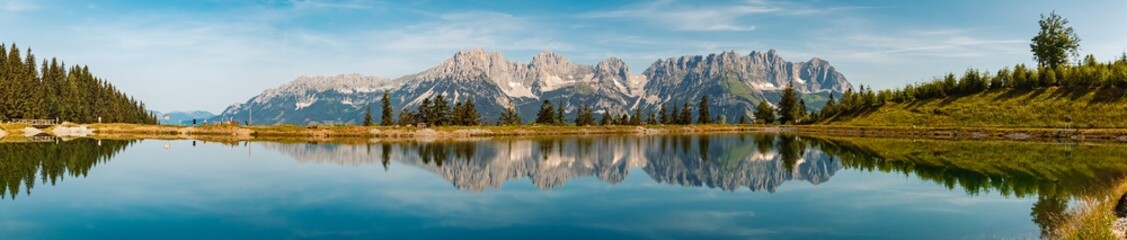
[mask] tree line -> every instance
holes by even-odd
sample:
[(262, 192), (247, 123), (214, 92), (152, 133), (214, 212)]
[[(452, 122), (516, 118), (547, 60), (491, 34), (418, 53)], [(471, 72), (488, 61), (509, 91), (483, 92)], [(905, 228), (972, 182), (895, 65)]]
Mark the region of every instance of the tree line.
[[(688, 102), (684, 102), (681, 107), (674, 106), (671, 111), (667, 104), (661, 105), (657, 111), (644, 111), (640, 108), (635, 108), (632, 112), (616, 114), (606, 110), (601, 114), (600, 119), (596, 121), (595, 111), (591, 106), (581, 105), (576, 108), (576, 114), (574, 118), (568, 120), (565, 114), (565, 106), (555, 106), (550, 100), (544, 100), (533, 123), (544, 125), (566, 125), (573, 124), (577, 126), (614, 125), (657, 125), (661, 124), (668, 125), (709, 124), (718, 122), (712, 116), (709, 110), (709, 101), (707, 96), (702, 96), (697, 107), (697, 120), (693, 120), (693, 110)], [(515, 110), (510, 108), (498, 121), (500, 125), (520, 125), (519, 116), (515, 119), (509, 116), (515, 115)]]
[[(636, 108), (632, 113), (613, 114), (608, 111), (601, 115), (600, 120), (596, 120), (596, 114), (591, 106), (580, 105), (576, 110), (575, 118), (566, 118), (566, 106), (556, 107), (549, 99), (543, 102), (533, 124), (546, 125), (566, 125), (573, 124), (577, 126), (612, 125), (656, 125), (660, 124), (673, 125), (704, 124), (719, 123), (721, 119), (713, 119), (709, 109), (709, 101), (707, 96), (702, 96), (697, 108), (697, 120), (692, 120), (694, 109), (686, 102), (680, 107), (674, 106), (671, 111), (667, 104), (663, 104), (658, 111), (643, 112), (640, 108)], [(462, 102), (457, 102), (452, 107), (444, 95), (440, 94), (430, 98), (423, 98), (414, 110), (406, 109), (399, 113), (398, 120), (393, 120), (393, 109), (386, 90), (381, 100), (381, 120), (378, 124), (383, 126), (400, 125), (412, 125), (425, 124), (429, 126), (472, 126), (485, 124), (485, 120), (478, 112), (472, 99), (468, 98)], [(513, 107), (507, 107), (497, 118), (496, 124), (506, 126), (524, 125), (524, 123), (518, 111)], [(362, 125), (367, 126), (376, 125), (370, 106), (365, 112)], [(748, 123), (747, 117), (742, 117), (739, 123)]]
[[(450, 106), (450, 102), (444, 95), (440, 94), (431, 98), (423, 98), (415, 110), (405, 110), (400, 113), (398, 121), (393, 121), (393, 111), (388, 93), (386, 90), (381, 99), (381, 118), (380, 125), (387, 126), (398, 124), (401, 125), (408, 125), (425, 124), (428, 126), (470, 126), (481, 125), (482, 118), (476, 109), (476, 107), (471, 98), (467, 98), (462, 102), (455, 102), (453, 106)], [(363, 125), (370, 126), (374, 124), (370, 107), (365, 114)]]
[(121, 123), (138, 123), (153, 124), (157, 123), (157, 118), (148, 111), (143, 103), (121, 92), (108, 82), (91, 74), (86, 66), (68, 66), (54, 58), (37, 62), (30, 48), (23, 55), (15, 43), (10, 45), (0, 44), (0, 121), (9, 121), (13, 119), (53, 119), (78, 123), (110, 122)]

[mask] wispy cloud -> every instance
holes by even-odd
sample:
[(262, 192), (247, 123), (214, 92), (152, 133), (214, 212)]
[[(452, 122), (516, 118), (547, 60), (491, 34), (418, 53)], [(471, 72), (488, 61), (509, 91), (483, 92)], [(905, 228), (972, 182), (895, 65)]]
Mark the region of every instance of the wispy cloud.
[(339, 0), (289, 0), (289, 4), (293, 5), (296, 9), (321, 9), (325, 8), (338, 9), (356, 9), (354, 10), (370, 9), (375, 7), (376, 3), (372, 1), (348, 0), (341, 1)]
[(629, 19), (643, 19), (660, 26), (667, 26), (679, 31), (727, 31), (736, 32), (757, 30), (757, 26), (748, 18), (758, 15), (789, 16), (815, 16), (854, 10), (869, 9), (874, 7), (845, 6), (841, 7), (818, 7), (795, 3), (775, 2), (756, 0), (751, 0), (734, 4), (700, 5), (704, 2), (679, 2), (672, 0), (664, 0), (637, 5), (627, 6), (616, 10), (591, 12), (579, 16), (583, 18), (596, 19), (618, 18)]
[(904, 57), (943, 57), (947, 58), (978, 57), (988, 56), (1006, 53), (1022, 52), (1028, 41), (1017, 39), (998, 39), (982, 37), (968, 32), (968, 30), (945, 30), (908, 32), (902, 33), (865, 33), (852, 35), (844, 37), (846, 44), (843, 49), (849, 49), (851, 56), (858, 60), (887, 61), (896, 61)]
[(18, 12), (31, 11), (39, 9), (41, 7), (33, 1), (23, 0), (0, 0), (0, 11), (13, 12)]
[(446, 14), (441, 15), (436, 19), (402, 27), (379, 32), (387, 41), (380, 45), (382, 49), (403, 51), (422, 50), (440, 50), (447, 51), (459, 49), (480, 47), (507, 50), (528, 50), (549, 48), (556, 49), (563, 49), (571, 46), (553, 39), (549, 30), (545, 29), (526, 19), (503, 13), (478, 11)]
[(743, 18), (750, 15), (776, 12), (782, 9), (757, 2), (749, 2), (745, 4), (733, 6), (705, 6), (693, 7), (680, 4), (674, 1), (669, 0), (654, 2), (636, 6), (628, 6), (619, 10), (586, 13), (580, 17), (593, 19), (604, 18), (622, 18), (645, 19), (664, 26), (672, 26), (674, 30), (687, 31), (751, 31), (756, 29), (755, 25), (747, 23)]

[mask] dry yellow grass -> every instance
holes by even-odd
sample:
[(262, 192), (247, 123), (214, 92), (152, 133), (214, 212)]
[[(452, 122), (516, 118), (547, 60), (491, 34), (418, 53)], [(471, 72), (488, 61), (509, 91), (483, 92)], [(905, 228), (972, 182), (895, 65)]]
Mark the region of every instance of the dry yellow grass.
[(1116, 186), (1112, 187), (1106, 195), (1096, 196), (1087, 196), (1080, 199), (1079, 204), (1076, 206), (1065, 215), (1063, 224), (1052, 232), (1052, 239), (1124, 239), (1125, 237), (1122, 232), (1117, 233), (1111, 229), (1117, 218), (1114, 212), (1120, 198), (1125, 193), (1127, 193), (1127, 181), (1121, 180)]

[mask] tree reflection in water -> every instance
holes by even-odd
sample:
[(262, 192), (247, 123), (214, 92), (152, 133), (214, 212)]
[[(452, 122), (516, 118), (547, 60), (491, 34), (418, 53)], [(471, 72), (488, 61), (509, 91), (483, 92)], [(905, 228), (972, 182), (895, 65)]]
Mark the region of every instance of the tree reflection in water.
[(3, 186), (0, 190), (0, 198), (15, 198), (22, 192), (29, 196), (37, 183), (54, 185), (68, 176), (74, 178), (85, 177), (94, 166), (107, 161), (133, 143), (135, 141), (79, 139), (68, 141), (61, 141), (57, 143), (41, 143), (29, 142), (0, 144), (0, 182)]

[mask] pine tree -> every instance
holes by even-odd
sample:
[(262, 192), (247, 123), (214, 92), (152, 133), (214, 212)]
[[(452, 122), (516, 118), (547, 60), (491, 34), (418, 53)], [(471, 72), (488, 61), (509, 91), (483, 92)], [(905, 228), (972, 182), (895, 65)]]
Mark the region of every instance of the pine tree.
[(433, 108), (434, 119), (431, 119), (432, 123), (431, 124), (435, 126), (444, 126), (450, 124), (451, 116), (451, 111), (449, 103), (443, 94), (440, 94), (434, 98), (432, 109)]
[(708, 105), (709, 104), (707, 95), (702, 95), (699, 105), (698, 124), (711, 124), (711, 116)]
[(775, 114), (775, 109), (771, 106), (765, 101), (760, 101), (755, 111), (754, 115), (758, 123), (765, 124), (774, 123), (776, 119)]
[(823, 117), (829, 117), (834, 114), (834, 110), (836, 103), (835, 99), (833, 94), (831, 93), (828, 100), (827, 101), (823, 107), (820, 114)]
[(585, 126), (594, 125), (595, 123), (594, 117), (592, 111), (589, 106), (582, 106), (581, 104), (579, 112), (576, 118), (576, 126)]
[[(462, 105), (464, 109), (463, 124), (465, 125), (474, 126), (481, 125), (481, 117), (476, 108), (471, 98), (467, 98), (465, 102)], [(518, 121), (519, 123), (519, 116)]]
[(600, 121), (600, 125), (607, 126), (612, 124), (611, 115), (609, 112), (602, 115), (602, 119)]
[(464, 118), (466, 114), (465, 111), (464, 107), (462, 103), (458, 103), (456, 102), (454, 107), (453, 110), (453, 118), (452, 116), (450, 125), (459, 126), (461, 126), (465, 124)]
[(554, 118), (553, 123), (563, 125), (566, 124), (564, 117), (565, 117), (564, 107), (565, 109), (564, 103), (561, 103), (557, 108), (557, 112), (554, 116)]
[(381, 121), (380, 125), (387, 126), (393, 125), (393, 115), (391, 103), (388, 91), (385, 91), (381, 99)]
[(373, 121), (373, 118), (371, 112), (371, 106), (367, 107), (363, 121), (363, 126), (371, 126)]
[(662, 124), (670, 124), (671, 122), (671, 118), (670, 113), (667, 108), (667, 104), (663, 104), (660, 106), (659, 115), (659, 122)]
[(654, 112), (649, 110), (647, 120), (646, 119), (646, 124), (651, 125), (655, 125), (659, 124), (658, 120), (657, 120)]
[(680, 120), (681, 114), (682, 116), (681, 109), (675, 104), (673, 108), (672, 112), (668, 120), (668, 124), (681, 124)]
[(692, 110), (689, 106), (689, 102), (683, 102), (683, 105), (681, 109), (681, 114), (679, 122), (681, 124), (686, 124), (684, 125), (692, 124)]
[(805, 118), (807, 114), (807, 107), (805, 102), (804, 99), (799, 99), (797, 114), (798, 114), (796, 120)]
[(788, 83), (787, 87), (784, 89), (782, 97), (779, 102), (779, 112), (778, 121), (783, 124), (792, 123), (798, 119), (798, 97), (792, 83)]
[(29, 48), (26, 55), (20, 54), (18, 47), (13, 44), (10, 48), (4, 44), (0, 44), (0, 120), (7, 120), (12, 118), (59, 119), (65, 121), (80, 123), (89, 123), (102, 118), (107, 122), (135, 123), (150, 124), (156, 123), (156, 117), (147, 111), (144, 104), (127, 96), (116, 89), (108, 82), (93, 76), (87, 68), (72, 67), (69, 72), (55, 60), (38, 62)]
[(642, 125), (642, 112), (640, 107), (635, 109), (634, 114), (632, 114), (629, 120), (629, 124), (632, 125)]
[[(411, 121), (411, 124), (420, 123), (426, 123), (431, 126), (434, 118), (435, 118), (431, 102), (429, 98), (423, 98), (420, 104), (417, 108), (418, 109), (414, 116), (408, 116)], [(403, 115), (404, 113), (400, 113), (401, 123), (404, 116)]]
[(516, 110), (512, 107), (507, 107), (500, 117), (498, 121), (498, 125), (516, 125), (518, 126), (522, 124), (522, 120)]
[(419, 118), (421, 114), (413, 111), (407, 110), (403, 110), (399, 115), (398, 124), (401, 125), (411, 126), (416, 124), (419, 123)]
[(537, 119), (536, 117), (535, 123), (540, 124), (553, 124), (555, 121), (555, 111), (552, 104), (549, 100), (544, 100), (537, 114)]

